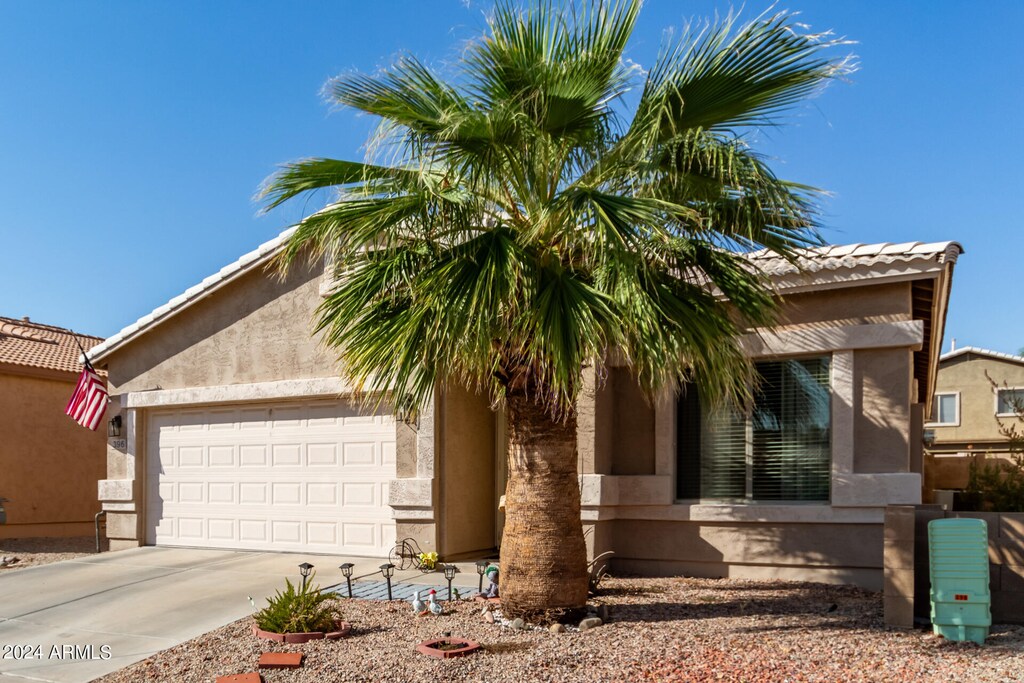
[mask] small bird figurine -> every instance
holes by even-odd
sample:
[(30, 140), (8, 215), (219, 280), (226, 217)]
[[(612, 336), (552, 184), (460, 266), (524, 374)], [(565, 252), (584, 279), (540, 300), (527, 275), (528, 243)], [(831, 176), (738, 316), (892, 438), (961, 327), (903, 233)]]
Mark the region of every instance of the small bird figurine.
[(436, 592), (433, 588), (429, 592), (429, 602), (428, 609), (433, 615), (438, 616), (442, 614), (443, 610), (442, 606), (436, 602), (435, 598)]
[(453, 588), (452, 591), (452, 596), (455, 601), (457, 601), (461, 600), (461, 596), (459, 591), (458, 588)]
[(413, 597), (411, 601), (412, 609), (415, 614), (419, 614), (425, 611), (427, 607), (426, 603), (420, 598), (420, 591), (415, 591)]

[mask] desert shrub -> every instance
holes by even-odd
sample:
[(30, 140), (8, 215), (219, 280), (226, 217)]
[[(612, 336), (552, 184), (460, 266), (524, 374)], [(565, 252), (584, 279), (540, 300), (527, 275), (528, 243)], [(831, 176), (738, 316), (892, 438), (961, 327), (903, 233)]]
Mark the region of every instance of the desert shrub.
[[(996, 418), (1000, 434), (1006, 439), (1010, 459), (985, 457), (980, 461), (972, 461), (969, 466), (969, 479), (965, 493), (969, 501), (980, 510), (1002, 512), (1024, 512), (1024, 402), (1013, 400), (1011, 404), (1013, 416), (1006, 419)], [(1008, 388), (1004, 381), (1001, 386), (985, 373), (994, 391), (1003, 388)]]
[(1010, 455), (1010, 460), (999, 458), (986, 457), (980, 461), (972, 461), (969, 466), (969, 480), (965, 492), (972, 503), (980, 510), (1002, 512), (1024, 512), (1024, 455), (1017, 453)]
[(312, 586), (312, 576), (304, 588), (297, 589), (287, 578), (285, 591), (278, 591), (274, 597), (266, 599), (269, 605), (254, 615), (258, 627), (265, 631), (276, 633), (300, 633), (332, 630), (341, 615), (335, 603), (333, 594), (324, 594), (318, 586)]

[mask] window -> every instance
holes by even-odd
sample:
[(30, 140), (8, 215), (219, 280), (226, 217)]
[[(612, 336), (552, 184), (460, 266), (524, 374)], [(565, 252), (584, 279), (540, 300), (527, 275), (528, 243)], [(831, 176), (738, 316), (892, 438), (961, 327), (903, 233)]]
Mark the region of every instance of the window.
[(931, 416), (929, 420), (929, 424), (938, 425), (959, 425), (959, 393), (938, 393), (934, 395)]
[(705, 410), (692, 384), (677, 403), (678, 439), (677, 497), (681, 499), (701, 499), (740, 502), (829, 501), (831, 461), (831, 422), (830, 357), (758, 362), (756, 366), (760, 379), (749, 415), (731, 406), (712, 412)]
[(1024, 410), (1024, 388), (1001, 388), (997, 390), (997, 414), (1001, 416), (1012, 416), (1016, 414), (1018, 410)]

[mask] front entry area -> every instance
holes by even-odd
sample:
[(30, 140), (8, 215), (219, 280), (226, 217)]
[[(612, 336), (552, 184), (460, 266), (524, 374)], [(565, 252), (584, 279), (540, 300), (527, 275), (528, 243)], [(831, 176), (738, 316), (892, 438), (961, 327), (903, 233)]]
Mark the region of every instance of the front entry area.
[(395, 526), (387, 500), (388, 482), (396, 476), (395, 419), (385, 412), (364, 415), (346, 400), (314, 400), (262, 404), (221, 405), (150, 412), (146, 422), (147, 463), (145, 517), (147, 545), (386, 556), (395, 543)]

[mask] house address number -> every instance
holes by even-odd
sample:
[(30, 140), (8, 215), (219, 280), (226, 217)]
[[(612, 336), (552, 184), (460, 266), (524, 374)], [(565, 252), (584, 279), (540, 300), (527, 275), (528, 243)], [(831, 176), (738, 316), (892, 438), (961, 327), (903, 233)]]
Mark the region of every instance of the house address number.
[(111, 447), (116, 450), (125, 451), (127, 448), (127, 440), (122, 438), (123, 439), (112, 439), (110, 442)]

